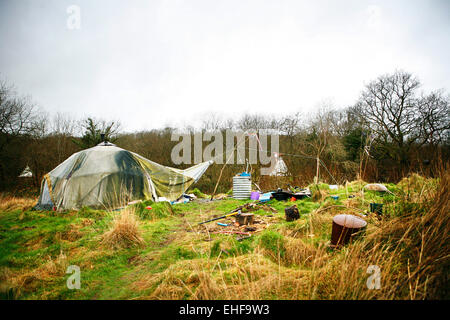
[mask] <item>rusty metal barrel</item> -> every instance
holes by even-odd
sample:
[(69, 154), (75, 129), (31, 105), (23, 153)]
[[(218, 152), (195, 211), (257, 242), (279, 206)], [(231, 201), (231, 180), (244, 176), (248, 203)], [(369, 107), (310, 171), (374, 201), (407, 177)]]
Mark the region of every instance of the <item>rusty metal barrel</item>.
[(351, 241), (355, 234), (363, 229), (367, 226), (367, 222), (364, 220), (355, 216), (347, 214), (336, 215), (333, 219), (332, 227), (331, 244), (333, 246), (339, 246), (344, 245)]

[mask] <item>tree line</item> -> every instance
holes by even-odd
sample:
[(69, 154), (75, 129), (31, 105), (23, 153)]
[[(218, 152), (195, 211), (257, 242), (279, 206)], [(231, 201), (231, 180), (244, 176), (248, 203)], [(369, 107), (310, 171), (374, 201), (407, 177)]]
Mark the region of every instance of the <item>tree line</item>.
[[(271, 116), (256, 114), (244, 114), (238, 119), (222, 118), (214, 114), (205, 115), (200, 128), (188, 127), (183, 129), (189, 133), (232, 130), (241, 131), (256, 131), (262, 129), (269, 129), (279, 133), (280, 152), (289, 170), (286, 177), (259, 176), (259, 165), (228, 165), (224, 168), (219, 192), (229, 191), (232, 176), (247, 169), (251, 170), (253, 179), (262, 188), (284, 187), (288, 184), (301, 186), (311, 183), (316, 178), (327, 183), (342, 183), (347, 180), (362, 179), (366, 181), (396, 182), (408, 173), (415, 172), (429, 176), (436, 176), (449, 159), (450, 151), (450, 96), (443, 89), (425, 93), (420, 91), (421, 82), (409, 72), (396, 71), (391, 74), (382, 75), (365, 85), (354, 105), (339, 109), (330, 103), (323, 102), (311, 116), (299, 112), (294, 114)], [(123, 148), (137, 153), (151, 160), (167, 166), (184, 167), (189, 165), (175, 166), (171, 161), (171, 150), (179, 142), (171, 140), (175, 128), (153, 129), (130, 133), (121, 132), (120, 122), (109, 119), (76, 119), (60, 113), (50, 115), (32, 103), (31, 98), (18, 95), (12, 86), (3, 81), (0, 85), (0, 191), (11, 191), (28, 184), (37, 191), (42, 177), (75, 152), (94, 146), (102, 141), (102, 134), (110, 141)], [(223, 165), (214, 163), (196, 185), (205, 193), (213, 190)], [(31, 180), (18, 177), (27, 164), (34, 174)]]

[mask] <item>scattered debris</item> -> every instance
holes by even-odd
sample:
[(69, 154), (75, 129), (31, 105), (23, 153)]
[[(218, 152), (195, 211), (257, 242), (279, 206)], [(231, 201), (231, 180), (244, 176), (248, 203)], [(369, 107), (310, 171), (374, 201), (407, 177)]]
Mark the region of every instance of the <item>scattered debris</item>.
[(269, 201), (272, 197), (272, 193), (274, 192), (269, 192), (261, 194), (259, 198), (259, 202), (265, 202)]
[(171, 204), (186, 203), (194, 200), (198, 198), (193, 193), (189, 194), (187, 194), (183, 193), (177, 200), (170, 202)]
[(223, 231), (210, 232), (213, 234), (236, 234), (249, 235), (251, 234), (247, 232), (235, 231), (234, 230), (226, 231), (225, 230)]
[[(216, 224), (208, 225), (204, 222), (199, 224), (197, 231), (201, 233), (212, 234), (227, 234), (234, 235), (232, 234), (245, 235), (245, 237), (236, 238), (239, 241), (248, 238), (252, 234), (259, 232), (265, 229), (270, 225), (278, 220), (273, 214), (265, 215), (256, 215), (242, 212), (242, 211), (259, 210), (262, 208), (267, 211), (277, 212), (275, 209), (267, 205), (263, 205), (255, 203), (249, 203), (234, 209), (238, 212), (232, 212), (224, 216), (214, 218), (210, 220), (224, 219), (225, 221)], [(243, 219), (240, 224), (238, 219)], [(236, 215), (235, 219), (232, 218)]]
[(241, 241), (245, 239), (251, 238), (251, 235), (247, 235), (249, 236), (236, 237), (237, 242), (238, 241)]
[(230, 196), (226, 195), (228, 194), (223, 193), (213, 196), (213, 200), (223, 200), (228, 198)]
[(236, 215), (240, 212), (239, 209), (239, 208), (234, 210), (229, 213), (222, 216), (207, 220), (199, 223), (199, 225), (202, 224), (214, 221), (221, 219), (223, 219), (231, 216)]
[(273, 198), (274, 198), (279, 201), (284, 201), (294, 197), (298, 200), (301, 199), (308, 197), (311, 197), (311, 191), (307, 188), (303, 189), (299, 189), (299, 191), (295, 193), (289, 190), (284, 190), (280, 188), (276, 190), (278, 191), (272, 193)]
[(260, 193), (257, 191), (252, 191), (250, 197), (251, 200), (259, 200), (260, 197)]
[(364, 189), (372, 191), (386, 192), (390, 192), (389, 191), (386, 186), (385, 186), (382, 184), (368, 184), (363, 187), (363, 189)]
[(20, 177), (26, 177), (24, 178), (32, 177), (33, 175), (33, 174), (29, 166), (27, 165), (19, 176)]
[(293, 221), (299, 219), (300, 217), (299, 211), (296, 205), (293, 205), (293, 206), (286, 208), (285, 209), (285, 213), (286, 221)]
[(223, 226), (226, 227), (230, 225), (228, 224), (226, 224), (218, 222), (217, 225)]

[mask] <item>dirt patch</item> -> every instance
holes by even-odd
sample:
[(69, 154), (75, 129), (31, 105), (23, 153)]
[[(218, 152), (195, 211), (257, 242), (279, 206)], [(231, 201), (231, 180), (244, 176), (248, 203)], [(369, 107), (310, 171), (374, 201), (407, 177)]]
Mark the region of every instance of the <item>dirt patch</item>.
[[(208, 234), (224, 234), (237, 235), (242, 237), (249, 236), (256, 233), (264, 230), (272, 224), (278, 223), (278, 219), (272, 215), (261, 216), (257, 215), (254, 217), (253, 224), (243, 225), (239, 225), (235, 218), (229, 218), (221, 219), (220, 222), (215, 221), (205, 224), (195, 226), (196, 231), (201, 233)], [(219, 226), (218, 223), (224, 224)]]

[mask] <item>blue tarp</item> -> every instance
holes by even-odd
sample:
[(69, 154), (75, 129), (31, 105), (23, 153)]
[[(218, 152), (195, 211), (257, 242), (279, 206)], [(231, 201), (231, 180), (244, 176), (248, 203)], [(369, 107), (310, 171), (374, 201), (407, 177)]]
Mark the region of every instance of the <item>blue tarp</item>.
[(270, 200), (273, 192), (266, 192), (268, 193), (261, 194), (259, 200), (261, 202), (266, 202)]

